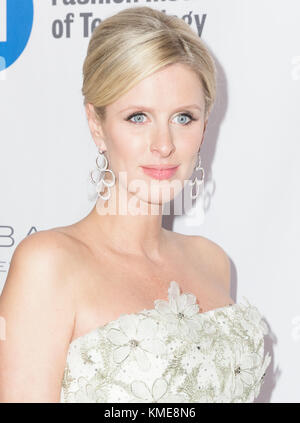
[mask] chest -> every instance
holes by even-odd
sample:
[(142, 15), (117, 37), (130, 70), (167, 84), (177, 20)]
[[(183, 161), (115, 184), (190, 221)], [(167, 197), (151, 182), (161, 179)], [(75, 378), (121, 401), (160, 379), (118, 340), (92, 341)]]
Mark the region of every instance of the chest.
[(112, 258), (108, 255), (99, 266), (99, 261), (88, 258), (82, 262), (82, 267), (85, 277), (80, 272), (77, 279), (78, 295), (78, 307), (76, 311), (76, 325), (73, 332), (73, 339), (78, 337), (96, 327), (101, 326), (116, 319), (123, 313), (136, 313), (146, 309), (152, 309), (156, 299), (167, 300), (168, 296), (168, 287), (171, 280), (178, 282), (183, 292), (190, 292), (196, 296), (201, 312), (223, 306), (232, 302), (230, 296), (218, 282), (216, 276), (187, 253), (175, 253), (159, 265), (137, 259), (131, 259), (127, 257), (118, 257)]

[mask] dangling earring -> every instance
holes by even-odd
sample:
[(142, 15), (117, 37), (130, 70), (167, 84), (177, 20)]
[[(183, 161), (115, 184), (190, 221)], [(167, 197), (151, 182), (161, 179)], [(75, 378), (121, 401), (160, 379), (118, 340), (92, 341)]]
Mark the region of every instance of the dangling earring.
[[(201, 163), (200, 150), (198, 152), (198, 158), (199, 162), (197, 166), (193, 169), (197, 170), (201, 170), (202, 175), (201, 179), (198, 179), (196, 175), (193, 181), (190, 181), (191, 189), (191, 198), (194, 199), (199, 195), (199, 186), (204, 183), (204, 179), (205, 175), (204, 168), (201, 167)], [(193, 194), (193, 186), (196, 185), (196, 192), (197, 193)]]
[[(110, 187), (112, 187), (115, 183), (115, 175), (113, 171), (109, 169), (107, 169), (108, 163), (107, 159), (103, 153), (103, 152), (98, 149), (98, 155), (96, 159), (96, 162), (97, 168), (91, 171), (90, 172), (90, 178), (92, 183), (96, 185), (96, 190), (98, 194), (98, 197), (100, 197), (104, 200), (108, 200), (109, 199), (111, 194), (110, 191)], [(109, 172), (112, 176), (112, 180), (110, 181), (106, 181), (105, 178), (105, 172)], [(106, 186), (108, 191), (106, 195), (102, 195), (101, 193), (104, 189)], [(97, 172), (97, 176), (93, 175)], [(101, 164), (98, 164), (100, 160)]]

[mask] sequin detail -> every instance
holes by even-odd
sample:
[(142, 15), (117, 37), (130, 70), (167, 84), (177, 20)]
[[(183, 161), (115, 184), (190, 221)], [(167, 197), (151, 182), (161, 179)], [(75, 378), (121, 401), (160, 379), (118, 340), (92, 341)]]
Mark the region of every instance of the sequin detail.
[(177, 281), (171, 281), (168, 290), (168, 301), (156, 300), (153, 309), (125, 315), (74, 340), (69, 347), (62, 383), (61, 402), (253, 402), (258, 395), (271, 358), (268, 352), (264, 357), (264, 337), (267, 333), (267, 328), (257, 308), (250, 304), (247, 298), (245, 304), (234, 304), (201, 313), (195, 296), (191, 294), (181, 294)]

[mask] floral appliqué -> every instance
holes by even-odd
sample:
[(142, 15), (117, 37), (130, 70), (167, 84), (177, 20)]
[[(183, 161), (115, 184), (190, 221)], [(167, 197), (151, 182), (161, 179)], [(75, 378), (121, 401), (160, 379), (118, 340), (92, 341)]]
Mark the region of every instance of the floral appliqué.
[(157, 328), (154, 321), (147, 319), (140, 320), (137, 315), (124, 315), (119, 320), (119, 328), (112, 328), (107, 332), (107, 337), (115, 347), (113, 350), (113, 359), (116, 363), (120, 363), (127, 359), (131, 355), (133, 355), (140, 368), (143, 370), (148, 370), (151, 365), (151, 356), (147, 355), (149, 352), (154, 354), (161, 353), (166, 349), (163, 341), (157, 338)]
[(155, 308), (162, 316), (168, 330), (172, 333), (180, 333), (185, 335), (198, 329), (199, 327), (198, 316), (199, 310), (199, 306), (196, 302), (196, 297), (191, 294), (180, 294), (180, 290), (176, 281), (171, 281), (168, 291), (168, 301), (160, 300), (154, 300)]
[(119, 318), (76, 339), (69, 346), (61, 393), (61, 402), (225, 402), (252, 402), (259, 394), (271, 358), (269, 354), (264, 356), (264, 339), (267, 329), (258, 310), (246, 300), (246, 304), (235, 304), (206, 312), (200, 312), (196, 297), (189, 293), (181, 294), (179, 286), (176, 281), (171, 281), (168, 290), (168, 300), (155, 300), (153, 309), (130, 314), (123, 314)]

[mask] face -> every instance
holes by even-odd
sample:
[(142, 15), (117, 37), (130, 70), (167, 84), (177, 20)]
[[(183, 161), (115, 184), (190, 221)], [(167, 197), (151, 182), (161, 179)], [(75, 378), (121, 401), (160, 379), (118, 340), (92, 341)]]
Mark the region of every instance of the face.
[[(154, 73), (140, 82), (116, 101), (106, 107), (106, 121), (100, 124), (96, 120), (92, 104), (86, 104), (86, 112), (91, 133), (98, 148), (105, 152), (108, 162), (108, 168), (114, 171), (116, 178), (116, 188), (126, 189), (128, 193), (133, 193), (141, 200), (148, 203), (160, 204), (172, 200), (183, 187), (185, 182), (189, 179), (197, 162), (198, 154), (203, 138), (206, 124), (205, 117), (205, 103), (202, 85), (197, 75), (187, 66), (180, 64), (172, 64)], [(163, 172), (150, 173), (142, 168), (153, 165), (167, 165), (178, 166), (174, 173), (167, 174)], [(119, 172), (126, 172), (126, 184), (118, 178)]]

